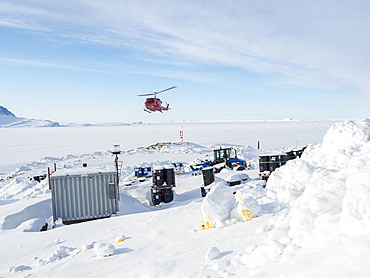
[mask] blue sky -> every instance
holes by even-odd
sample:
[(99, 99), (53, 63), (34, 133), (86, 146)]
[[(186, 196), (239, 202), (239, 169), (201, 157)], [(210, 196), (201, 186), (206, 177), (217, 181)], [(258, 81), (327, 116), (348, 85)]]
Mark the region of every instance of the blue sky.
[[(370, 93), (370, 37), (370, 1), (253, 1), (249, 0), (221, 1), (144, 1), (58, 1), (54, 0), (24, 1), (0, 0), (0, 103), (18, 116), (55, 120), (61, 122), (109, 122), (205, 120), (226, 120), (283, 119), (289, 117), (299, 119), (355, 119), (369, 117)], [(144, 97), (135, 96), (172, 87), (178, 88), (159, 95), (162, 100), (168, 102), (172, 110), (165, 114), (143, 112)]]

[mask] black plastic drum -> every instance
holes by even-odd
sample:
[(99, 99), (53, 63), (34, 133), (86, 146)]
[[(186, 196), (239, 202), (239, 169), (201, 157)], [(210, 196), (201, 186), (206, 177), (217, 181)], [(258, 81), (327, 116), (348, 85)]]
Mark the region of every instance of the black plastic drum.
[(269, 171), (272, 172), (279, 167), (280, 167), (280, 155), (271, 155), (269, 161)]
[(201, 189), (201, 196), (204, 197), (207, 195), (206, 189), (202, 186)]
[(156, 166), (154, 167), (153, 168), (152, 175), (153, 185), (159, 187), (163, 186), (164, 182), (165, 175), (165, 171), (164, 167), (160, 166)]
[(291, 160), (296, 158), (296, 157), (293, 150), (286, 152), (287, 158), (287, 160)]
[(168, 203), (172, 202), (174, 197), (172, 188), (165, 188), (161, 190), (162, 192), (162, 200), (164, 203)]
[(270, 171), (269, 162), (269, 158), (271, 158), (267, 155), (263, 155), (265, 156), (259, 156), (259, 164), (260, 172)]
[(215, 179), (214, 173), (213, 171), (213, 167), (209, 167), (202, 169), (202, 170), (204, 185), (205, 186), (207, 186), (213, 183)]
[(175, 171), (173, 166), (166, 166), (164, 170), (164, 179), (167, 186), (171, 186), (175, 187), (176, 186), (175, 181)]
[(152, 188), (151, 189), (151, 199), (154, 206), (159, 205), (162, 200), (161, 192), (160, 190), (156, 190)]
[(302, 156), (303, 152), (306, 148), (305, 146), (304, 148), (303, 148), (299, 150), (295, 150), (294, 153), (296, 157), (300, 158)]
[(280, 155), (280, 166), (282, 166), (286, 164), (287, 160), (287, 155)]

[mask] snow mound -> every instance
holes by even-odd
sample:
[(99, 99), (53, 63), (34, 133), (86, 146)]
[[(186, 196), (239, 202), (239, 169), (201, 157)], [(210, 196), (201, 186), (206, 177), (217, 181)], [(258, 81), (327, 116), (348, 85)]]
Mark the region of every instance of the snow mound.
[[(38, 202), (32, 205), (28, 206), (24, 208), (20, 211), (13, 214), (8, 215), (5, 217), (1, 226), (2, 229), (8, 229), (6, 230), (18, 228), (24, 231), (40, 231), (41, 227), (47, 222), (42, 219), (50, 219), (52, 215), (51, 202), (50, 198), (45, 200)], [(41, 217), (42, 221), (40, 219)]]
[(21, 266), (13, 267), (9, 268), (9, 274), (14, 274), (27, 270), (31, 270), (32, 268), (30, 266), (20, 265)]
[(204, 224), (204, 229), (215, 228), (221, 228), (227, 225), (240, 221), (248, 221), (257, 216), (261, 208), (257, 201), (251, 196), (242, 191), (244, 189), (237, 189), (227, 186), (225, 181), (220, 181), (215, 184), (202, 202), (201, 207), (202, 217)]
[(205, 258), (207, 262), (215, 259), (220, 255), (220, 250), (216, 247), (212, 247), (207, 250)]
[(47, 265), (47, 264), (56, 262), (61, 260), (70, 256), (70, 255), (75, 249), (75, 248), (63, 246), (59, 246), (53, 253), (52, 255), (51, 255), (45, 259), (38, 259), (37, 262), (39, 266), (43, 265)]
[(31, 219), (24, 222), (20, 225), (16, 228), (24, 232), (38, 232), (42, 229), (46, 222), (44, 219), (40, 218), (33, 218), (35, 219)]
[(107, 257), (113, 255), (115, 252), (115, 248), (112, 244), (106, 243), (97, 243), (94, 247), (93, 252), (99, 257)]
[(308, 147), (300, 159), (291, 160), (285, 165), (273, 172), (266, 185), (268, 196), (274, 198), (278, 204), (289, 209), (286, 220), (290, 228), (289, 235), (295, 244), (311, 246), (320, 246), (324, 244), (334, 244), (339, 242), (343, 236), (352, 237), (362, 236), (370, 233), (370, 183), (370, 119), (359, 121), (346, 121), (333, 125), (324, 136), (322, 144)]

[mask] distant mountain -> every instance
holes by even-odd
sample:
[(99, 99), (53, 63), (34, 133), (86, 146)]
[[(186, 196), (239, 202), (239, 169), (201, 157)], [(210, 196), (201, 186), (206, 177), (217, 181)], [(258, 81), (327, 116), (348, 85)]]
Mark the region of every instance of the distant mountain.
[(68, 127), (66, 126), (73, 127), (77, 127), (100, 126), (124, 126), (144, 124), (141, 122), (133, 122), (132, 124), (119, 122), (106, 123), (88, 124), (90, 123), (82, 124), (77, 124), (73, 123), (63, 124), (62, 125), (57, 122), (52, 121), (48, 120), (33, 119), (29, 119), (21, 117), (16, 116), (6, 108), (0, 105), (0, 128), (12, 128), (19, 127), (17, 128), (26, 127), (61, 127), (59, 126)]
[(15, 115), (6, 108), (2, 106), (0, 106), (0, 116), (16, 117)]
[(28, 119), (20, 117), (17, 117), (11, 112), (6, 108), (2, 106), (0, 106), (0, 128), (19, 127), (57, 127), (61, 125), (57, 122), (55, 122), (48, 120)]

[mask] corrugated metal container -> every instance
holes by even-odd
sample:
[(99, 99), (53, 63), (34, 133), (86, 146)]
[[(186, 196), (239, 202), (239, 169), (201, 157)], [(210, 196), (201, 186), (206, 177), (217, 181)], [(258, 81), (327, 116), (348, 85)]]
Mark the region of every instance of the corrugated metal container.
[(98, 173), (57, 175), (50, 177), (50, 183), (52, 196), (53, 220), (55, 221), (59, 218), (61, 218), (64, 224), (69, 224), (89, 220), (109, 217), (119, 210), (118, 197), (119, 195), (117, 181), (117, 172), (107, 172), (103, 173), (99, 172)]

